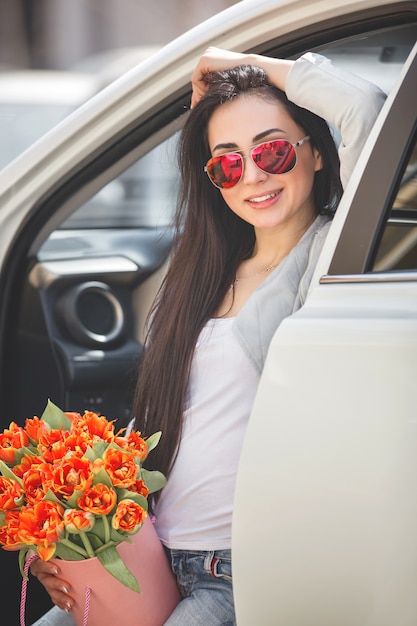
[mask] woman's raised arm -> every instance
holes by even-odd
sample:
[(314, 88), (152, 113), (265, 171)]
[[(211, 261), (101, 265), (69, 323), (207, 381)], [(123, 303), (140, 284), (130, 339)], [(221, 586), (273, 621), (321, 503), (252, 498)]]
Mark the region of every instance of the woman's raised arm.
[(336, 66), (327, 58), (318, 54), (308, 53), (296, 60), (280, 59), (253, 54), (243, 54), (210, 47), (201, 57), (192, 75), (192, 106), (196, 105), (207, 89), (204, 78), (207, 73), (231, 68), (245, 64), (258, 66), (266, 72), (269, 82), (285, 92), (289, 100), (301, 107), (308, 109), (332, 124), (341, 133), (341, 141), (339, 145), (340, 174), (343, 187), (345, 187), (371, 129), (386, 98), (386, 94), (374, 84)]

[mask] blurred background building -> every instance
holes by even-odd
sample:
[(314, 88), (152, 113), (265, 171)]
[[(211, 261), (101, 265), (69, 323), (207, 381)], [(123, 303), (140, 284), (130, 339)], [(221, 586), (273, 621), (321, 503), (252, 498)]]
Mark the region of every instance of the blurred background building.
[(201, 22), (238, 2), (237, 0), (118, 0), (0, 0), (0, 170), (77, 107), (157, 49)]
[(64, 70), (70, 68), (85, 58), (108, 49), (164, 44), (205, 19), (236, 3), (239, 0), (152, 0), (0, 0), (0, 70), (15, 69), (51, 69)]

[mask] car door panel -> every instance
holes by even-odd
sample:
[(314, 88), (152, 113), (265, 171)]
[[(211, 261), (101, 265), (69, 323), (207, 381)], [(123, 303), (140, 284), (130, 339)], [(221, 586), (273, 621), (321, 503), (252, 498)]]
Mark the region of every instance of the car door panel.
[[(272, 343), (251, 419), (243, 452), (236, 494), (233, 538), (235, 594), (238, 624), (254, 624), (254, 619), (265, 625), (281, 623), (292, 626), (301, 624), (383, 626), (414, 626), (417, 613), (415, 588), (417, 560), (416, 522), (417, 424), (415, 411), (417, 358), (417, 289), (415, 284), (396, 284), (394, 290), (378, 284), (370, 297), (365, 286), (343, 285), (328, 293), (324, 301), (319, 294), (312, 293), (308, 306), (282, 325)], [(403, 309), (392, 305), (389, 315), (382, 319), (380, 311), (396, 295), (405, 304)], [(362, 290), (364, 310), (354, 311), (349, 302), (357, 302)], [(256, 493), (256, 506), (249, 506), (252, 495)], [(321, 286), (319, 291), (330, 290), (329, 286)]]

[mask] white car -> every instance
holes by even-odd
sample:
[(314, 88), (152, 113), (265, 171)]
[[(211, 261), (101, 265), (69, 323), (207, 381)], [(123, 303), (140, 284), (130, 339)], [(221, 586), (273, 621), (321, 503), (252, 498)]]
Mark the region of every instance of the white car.
[[(69, 410), (99, 409), (110, 418), (128, 419), (136, 361), (142, 348), (144, 318), (165, 270), (171, 243), (169, 221), (175, 202), (177, 176), (174, 161), (175, 133), (181, 128), (190, 100), (190, 75), (200, 53), (209, 45), (294, 58), (308, 50), (319, 51), (381, 85), (389, 94), (354, 170), (335, 217), (304, 306), (280, 325), (272, 341), (250, 421), (239, 470), (234, 511), (233, 544), (234, 588), (238, 626), (417, 626), (417, 143), (417, 3), (409, 0), (243, 0), (167, 45), (81, 107), (0, 173), (0, 427), (42, 411), (47, 397)], [(16, 571), (3, 595), (18, 614), (19, 576), (14, 553), (0, 558)], [(44, 611), (48, 600), (41, 600), (32, 617)], [(36, 603), (29, 594), (28, 609)]]

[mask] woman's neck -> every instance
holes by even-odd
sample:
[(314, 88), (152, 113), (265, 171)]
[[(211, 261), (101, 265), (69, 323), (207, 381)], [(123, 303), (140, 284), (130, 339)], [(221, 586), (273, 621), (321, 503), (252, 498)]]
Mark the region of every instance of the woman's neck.
[(295, 221), (289, 224), (280, 225), (273, 229), (255, 229), (255, 235), (256, 239), (252, 255), (240, 265), (240, 269), (250, 268), (254, 271), (256, 267), (260, 271), (271, 266), (277, 266), (290, 252), (297, 244), (315, 220), (317, 215), (310, 215), (301, 221)]

